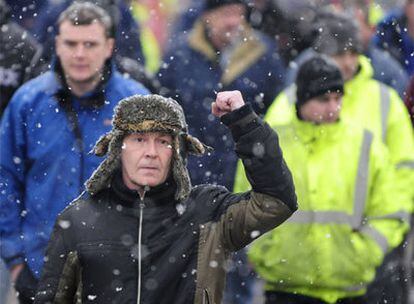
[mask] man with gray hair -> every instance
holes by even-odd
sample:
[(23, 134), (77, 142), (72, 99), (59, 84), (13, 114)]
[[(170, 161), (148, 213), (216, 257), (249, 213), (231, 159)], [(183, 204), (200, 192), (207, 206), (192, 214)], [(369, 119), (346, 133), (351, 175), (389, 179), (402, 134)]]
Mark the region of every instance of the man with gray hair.
[(250, 105), (246, 105), (239, 90), (219, 92), (211, 108), (212, 115), (218, 117), (231, 131), (235, 141), (236, 153), (242, 159), (253, 191), (235, 194), (221, 186), (206, 184), (192, 188), (186, 164), (188, 154), (201, 155), (210, 149), (189, 133), (182, 108), (175, 100), (157, 95), (135, 95), (121, 101), (115, 110), (112, 130), (97, 141), (94, 151), (98, 156), (108, 155), (86, 183), (86, 192), (73, 202), (59, 215), (50, 241), (35, 303), (69, 303), (94, 301), (98, 303), (140, 303), (155, 304), (220, 303), (225, 282), (227, 263), (231, 253), (242, 248), (264, 233), (284, 222), (297, 208), (296, 196), (290, 172), (284, 161), (276, 133), (255, 114)]
[(86, 179), (99, 165), (99, 159), (88, 153), (100, 135), (109, 130), (113, 109), (119, 100), (134, 94), (148, 94), (147, 90), (139, 83), (122, 77), (113, 67), (111, 63), (114, 42), (110, 35), (112, 22), (108, 14), (101, 8), (91, 3), (75, 3), (60, 15), (58, 23), (59, 33), (56, 39), (56, 59), (51, 70), (23, 85), (14, 95), (5, 111), (0, 127), (0, 216), (1, 256), (10, 270), (10, 276), (15, 285), (21, 303), (32, 303), (44, 256), (44, 252), (57, 214), (63, 210), (67, 203), (79, 195)]

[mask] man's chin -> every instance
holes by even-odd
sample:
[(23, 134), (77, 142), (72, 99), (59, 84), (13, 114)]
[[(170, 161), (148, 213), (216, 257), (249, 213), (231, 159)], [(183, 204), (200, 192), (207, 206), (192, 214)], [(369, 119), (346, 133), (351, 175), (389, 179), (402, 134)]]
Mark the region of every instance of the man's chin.
[(160, 183), (159, 179), (155, 179), (149, 178), (150, 179), (145, 179), (138, 182), (136, 184), (140, 186), (141, 187), (147, 186), (152, 187), (154, 187), (160, 184), (161, 182)]
[(87, 75), (83, 76), (79, 75), (75, 75), (74, 77), (70, 77), (70, 81), (78, 85), (83, 85), (88, 84), (92, 82), (96, 81), (96, 77), (95, 76), (91, 76)]

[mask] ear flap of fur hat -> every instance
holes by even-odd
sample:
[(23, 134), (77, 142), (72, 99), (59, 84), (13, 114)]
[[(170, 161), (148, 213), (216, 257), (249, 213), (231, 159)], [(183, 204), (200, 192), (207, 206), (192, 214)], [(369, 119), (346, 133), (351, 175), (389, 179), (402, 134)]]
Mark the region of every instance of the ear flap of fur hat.
[(184, 134), (186, 146), (186, 150), (188, 154), (197, 155), (195, 156), (200, 156), (206, 153), (206, 152), (210, 152), (213, 151), (213, 148), (202, 143), (195, 137), (192, 136), (188, 134)]
[(87, 191), (93, 195), (104, 189), (109, 187), (111, 182), (113, 172), (118, 168), (120, 168), (120, 162), (122, 147), (123, 140), (124, 136), (122, 131), (115, 130), (105, 135), (100, 138), (95, 146), (94, 151), (96, 155), (101, 156), (108, 154), (107, 158), (103, 161), (101, 163), (98, 167), (92, 174), (90, 178), (86, 181), (85, 185)]
[(109, 144), (111, 140), (113, 137), (112, 133), (107, 133), (99, 138), (95, 145), (95, 146), (93, 149), (93, 153), (96, 155), (101, 157), (105, 155), (108, 151)]

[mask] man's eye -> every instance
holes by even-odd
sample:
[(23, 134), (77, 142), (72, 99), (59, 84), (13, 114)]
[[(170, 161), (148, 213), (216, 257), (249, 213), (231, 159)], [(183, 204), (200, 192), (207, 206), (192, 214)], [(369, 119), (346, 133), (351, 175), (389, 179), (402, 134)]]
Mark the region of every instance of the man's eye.
[(97, 43), (92, 42), (87, 42), (84, 44), (85, 48), (92, 48), (97, 45), (95, 44)]
[(139, 143), (144, 142), (144, 139), (139, 137), (138, 137), (134, 139), (136, 142), (141, 142)]
[(169, 147), (167, 148), (172, 148), (172, 143), (168, 140), (160, 140), (160, 143), (164, 146)]
[(65, 43), (64, 43), (67, 47), (71, 47), (71, 48), (76, 46), (76, 43), (71, 41), (65, 41)]

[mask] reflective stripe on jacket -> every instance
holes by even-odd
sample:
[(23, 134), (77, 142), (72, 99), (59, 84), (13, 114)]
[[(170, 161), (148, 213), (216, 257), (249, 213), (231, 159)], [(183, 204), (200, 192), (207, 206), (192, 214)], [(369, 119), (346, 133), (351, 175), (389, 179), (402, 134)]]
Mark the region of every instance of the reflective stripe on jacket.
[[(397, 189), (397, 181), (394, 177), (394, 170), (389, 161), (387, 150), (381, 142), (375, 139), (371, 133), (358, 126), (354, 127), (348, 123), (340, 122), (334, 124), (317, 126), (294, 118), (292, 124), (276, 127), (285, 159), (292, 172), (299, 203), (299, 209), (286, 224), (265, 235), (254, 243), (249, 252), (249, 257), (255, 266), (256, 270), (266, 282), (265, 289), (297, 293), (319, 298), (329, 303), (335, 303), (339, 298), (350, 297), (363, 294), (368, 283), (373, 280), (376, 266), (380, 265), (387, 250), (399, 244), (408, 228), (409, 213), (411, 206), (404, 192)], [(247, 190), (247, 183), (240, 166), (236, 178), (235, 191)]]

